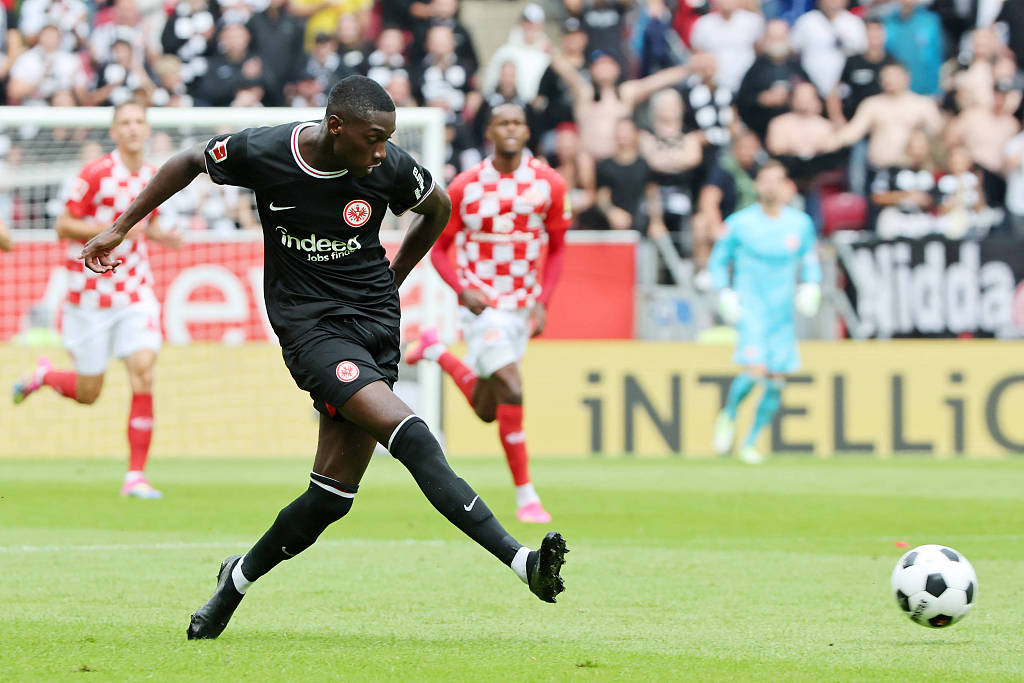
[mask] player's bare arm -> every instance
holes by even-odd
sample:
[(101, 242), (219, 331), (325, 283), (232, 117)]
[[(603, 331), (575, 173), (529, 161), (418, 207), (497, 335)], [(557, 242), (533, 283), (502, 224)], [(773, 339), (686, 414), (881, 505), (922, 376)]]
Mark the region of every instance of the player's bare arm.
[(400, 287), (416, 264), (423, 258), (438, 239), (448, 222), (451, 211), (451, 203), (445, 191), (435, 185), (428, 197), (412, 210), (420, 215), (409, 229), (391, 265), (395, 278), (396, 285)]
[(191, 183), (193, 179), (206, 170), (204, 158), (205, 142), (175, 154), (164, 163), (138, 196), (112, 225), (95, 235), (86, 243), (81, 255), (89, 269), (100, 274), (116, 268), (120, 261), (111, 256), (111, 252), (121, 243), (132, 228), (170, 197)]
[(74, 217), (69, 211), (65, 210), (57, 219), (54, 225), (54, 228), (59, 238), (82, 241), (86, 241), (91, 239), (103, 231), (107, 226), (92, 220)]

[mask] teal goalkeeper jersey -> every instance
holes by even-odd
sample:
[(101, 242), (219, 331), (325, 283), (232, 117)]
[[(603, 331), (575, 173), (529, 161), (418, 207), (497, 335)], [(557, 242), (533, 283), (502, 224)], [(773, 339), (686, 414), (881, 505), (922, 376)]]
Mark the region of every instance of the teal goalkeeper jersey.
[(727, 232), (713, 247), (708, 267), (716, 290), (732, 287), (737, 293), (745, 316), (760, 316), (769, 324), (784, 324), (792, 319), (796, 281), (820, 283), (823, 276), (817, 256), (815, 230), (811, 218), (804, 212), (785, 206), (777, 218), (767, 216), (758, 202), (729, 216), (726, 220)]

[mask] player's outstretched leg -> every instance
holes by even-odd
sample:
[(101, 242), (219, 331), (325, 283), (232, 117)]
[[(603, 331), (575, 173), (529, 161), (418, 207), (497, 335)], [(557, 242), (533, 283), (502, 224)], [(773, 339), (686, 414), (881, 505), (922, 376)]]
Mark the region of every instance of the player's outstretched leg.
[(729, 388), (724, 408), (717, 416), (713, 433), (713, 448), (716, 453), (723, 455), (732, 451), (734, 440), (736, 415), (739, 407), (742, 402), (749, 394), (756, 382), (753, 376), (745, 371), (735, 377)]
[(76, 372), (70, 371), (56, 371), (47, 356), (40, 356), (32, 372), (19, 379), (13, 386), (13, 402), (20, 405), (27, 397), (44, 386), (49, 386), (63, 396), (77, 400), (76, 384), (77, 380)]
[(754, 422), (741, 450), (740, 455), (741, 460), (748, 464), (758, 464), (764, 461), (764, 456), (757, 450), (755, 445), (757, 438), (764, 427), (770, 424), (781, 404), (781, 391), (783, 384), (783, 379), (772, 377), (761, 380), (764, 386), (763, 393), (755, 414)]
[(473, 407), (474, 393), (477, 382), (477, 374), (449, 351), (445, 345), (441, 343), (438, 331), (434, 327), (424, 331), (419, 339), (408, 347), (406, 352), (405, 361), (408, 365), (413, 365), (425, 359), (439, 363), (440, 367), (451, 377), (464, 396), (471, 407)]
[(522, 545), (506, 531), (476, 492), (451, 470), (439, 445), (420, 417), (412, 415), (405, 419), (396, 429), (388, 444), (388, 449), (410, 472), (431, 504), (453, 524), (511, 568), (541, 600), (554, 603), (556, 595), (564, 590), (564, 583), (560, 575), (560, 570), (568, 550), (560, 534), (552, 532), (546, 536), (538, 550), (532, 550)]
[(218, 578), (218, 585), (212, 597), (192, 615), (188, 633), (188, 639), (215, 638), (223, 631), (249, 586), (281, 562), (297, 555), (311, 546), (329, 525), (345, 516), (351, 508), (357, 486), (349, 485), (319, 474), (311, 473), (309, 489), (280, 511), (273, 525), (244, 556), (228, 558), (222, 566)]

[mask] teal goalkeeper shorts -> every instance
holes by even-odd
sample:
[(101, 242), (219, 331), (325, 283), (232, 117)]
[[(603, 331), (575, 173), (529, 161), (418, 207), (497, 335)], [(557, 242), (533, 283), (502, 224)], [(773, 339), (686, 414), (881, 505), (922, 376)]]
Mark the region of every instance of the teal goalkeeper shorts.
[(738, 341), (733, 360), (740, 366), (763, 366), (770, 374), (785, 374), (797, 371), (800, 367), (800, 358), (794, 320), (782, 321), (771, 324), (762, 317), (754, 315), (742, 315), (737, 324)]

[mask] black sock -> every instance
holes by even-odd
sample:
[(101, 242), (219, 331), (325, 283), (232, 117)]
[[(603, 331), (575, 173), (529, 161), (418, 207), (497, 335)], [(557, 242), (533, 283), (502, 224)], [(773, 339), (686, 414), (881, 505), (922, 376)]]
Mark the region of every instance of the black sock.
[(294, 556), (311, 546), (325, 529), (332, 523), (340, 519), (350, 510), (357, 486), (343, 484), (333, 479), (311, 472), (309, 489), (280, 511), (274, 523), (242, 559), (242, 573), (248, 581), (254, 581), (265, 574), (282, 561)]
[(472, 488), (452, 471), (438, 442), (421, 419), (414, 416), (401, 424), (391, 438), (388, 448), (392, 455), (408, 469), (431, 504), (454, 525), (508, 566), (521, 546), (502, 526)]

